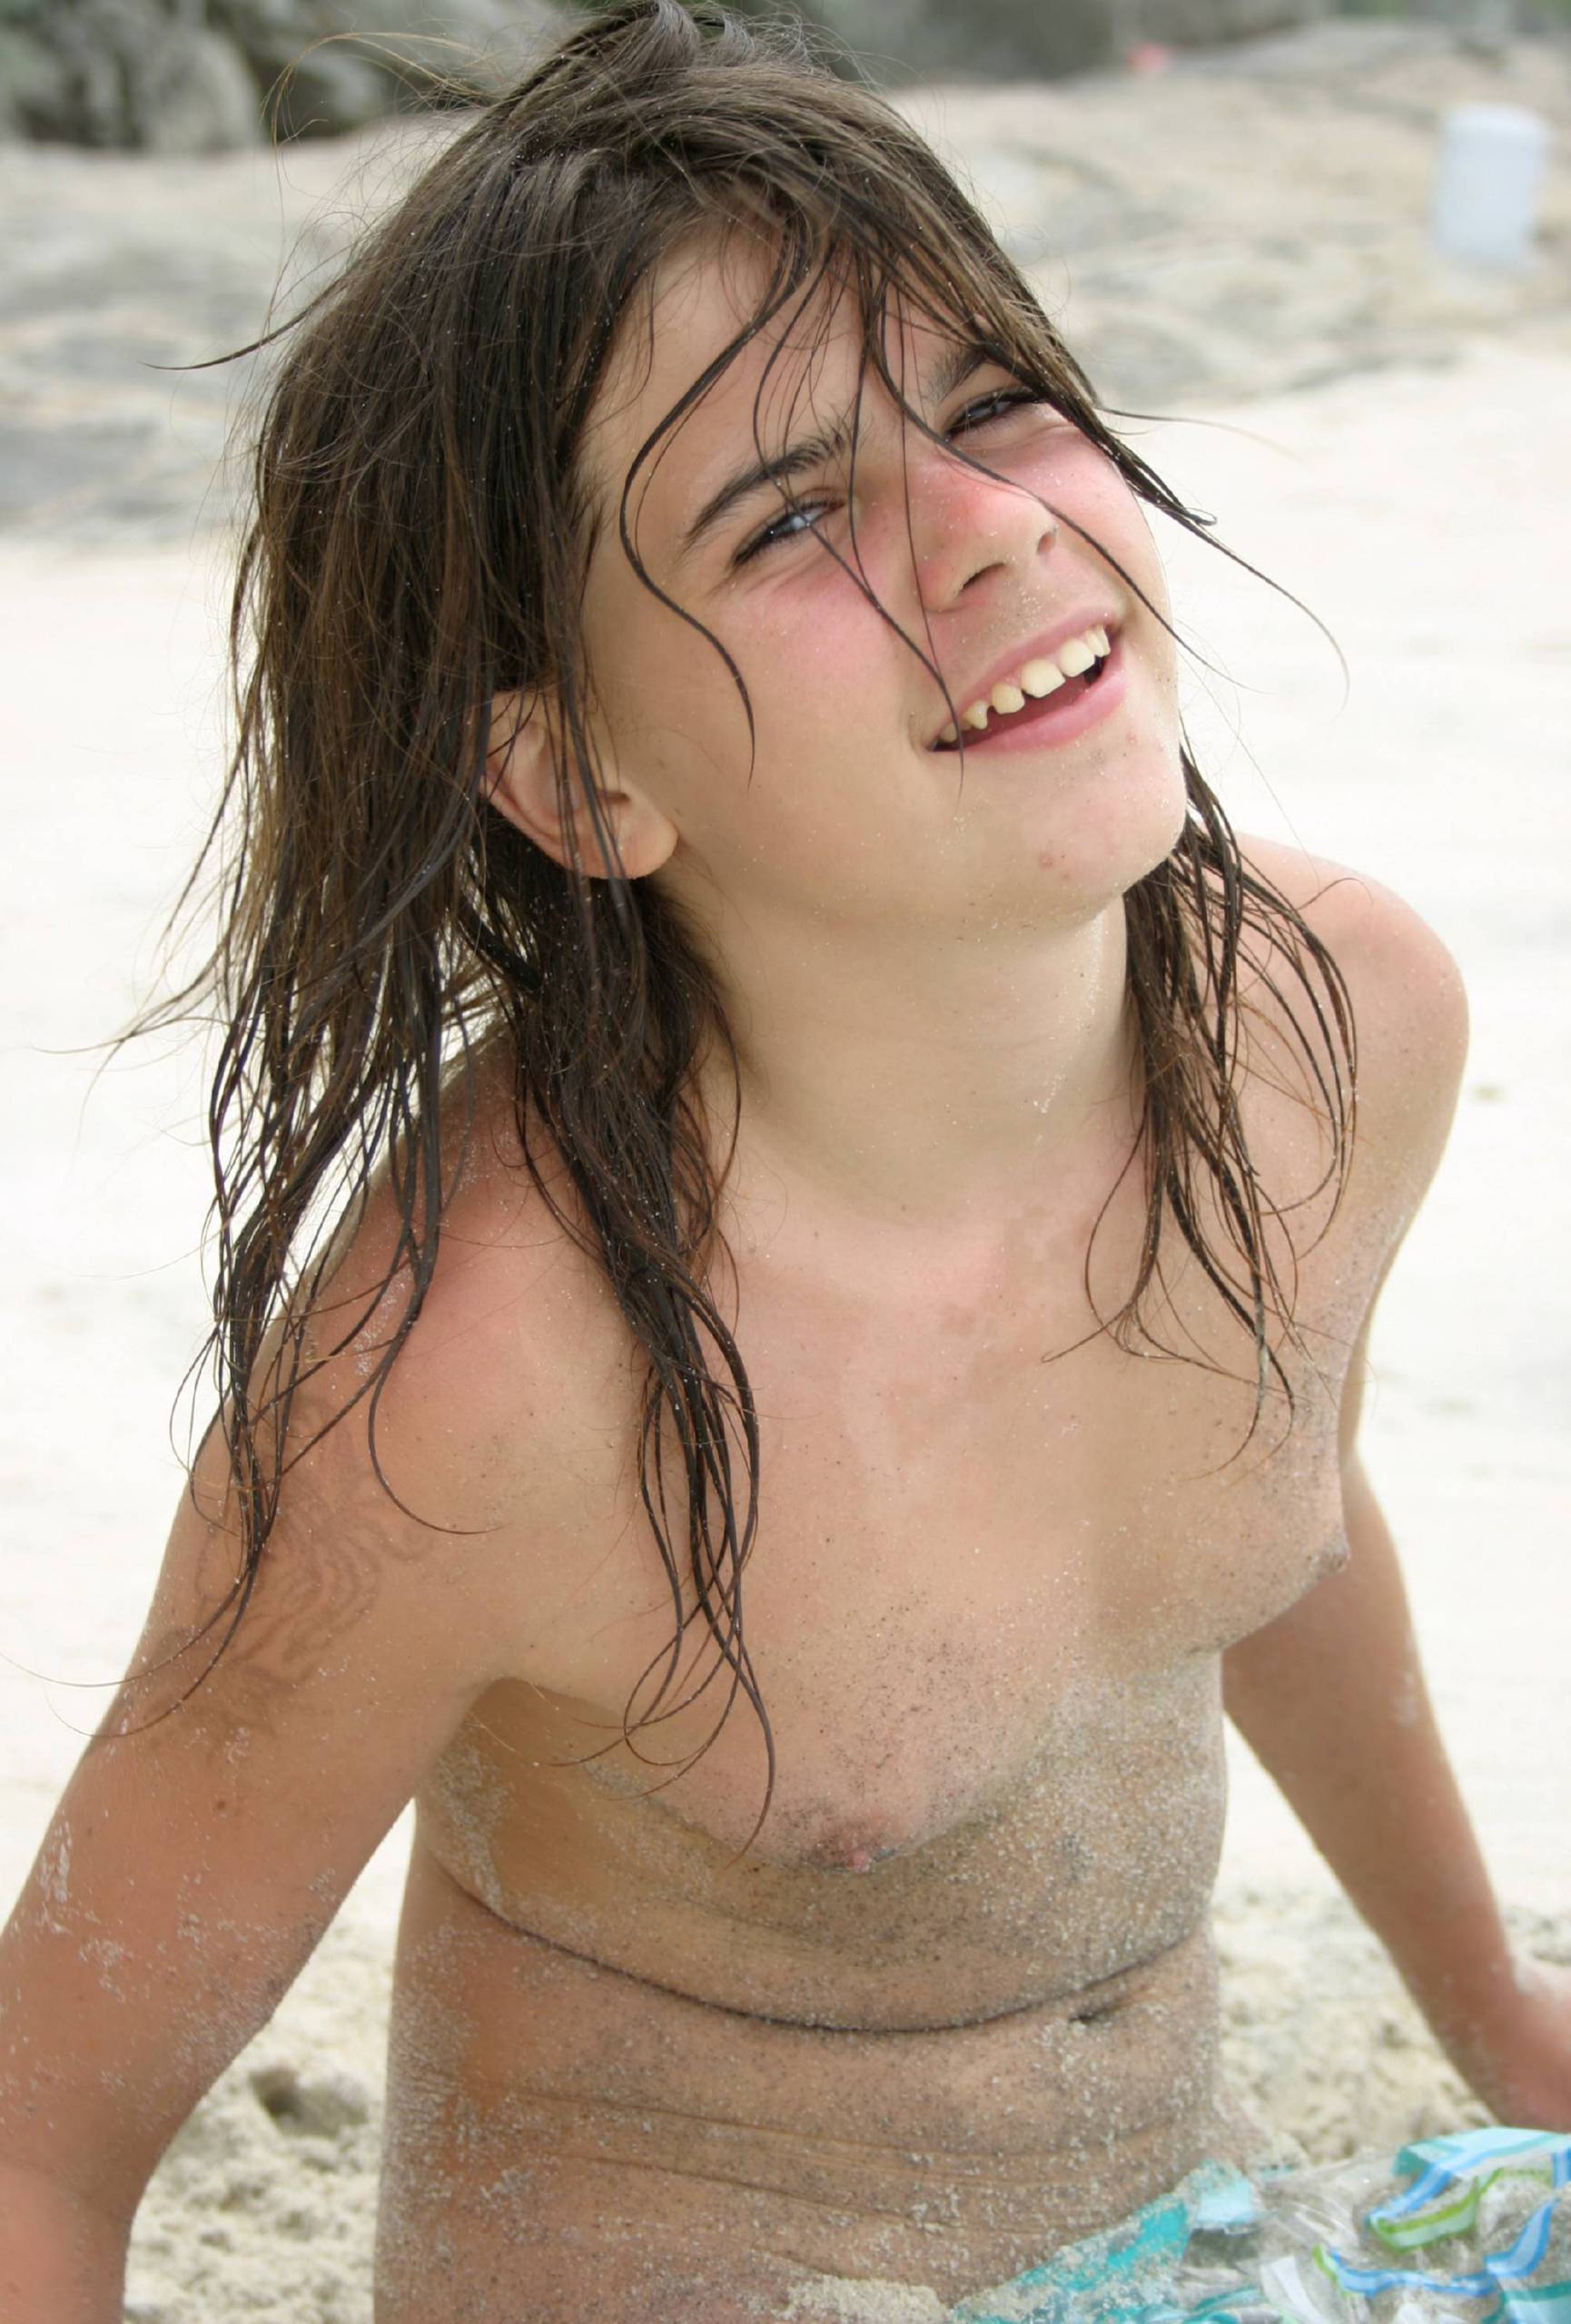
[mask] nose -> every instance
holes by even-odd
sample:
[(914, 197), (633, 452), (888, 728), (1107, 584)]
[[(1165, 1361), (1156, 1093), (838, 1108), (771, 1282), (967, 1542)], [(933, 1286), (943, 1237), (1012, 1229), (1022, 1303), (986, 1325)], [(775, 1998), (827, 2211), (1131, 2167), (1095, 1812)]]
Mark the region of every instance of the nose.
[(910, 478), (911, 525), (922, 606), (931, 614), (945, 610), (970, 594), (981, 596), (990, 579), (1013, 585), (1030, 577), (1036, 565), (1052, 546), (1060, 529), (1058, 518), (1032, 491), (1019, 485), (982, 474), (934, 446), (926, 446), (919, 470), (914, 460)]

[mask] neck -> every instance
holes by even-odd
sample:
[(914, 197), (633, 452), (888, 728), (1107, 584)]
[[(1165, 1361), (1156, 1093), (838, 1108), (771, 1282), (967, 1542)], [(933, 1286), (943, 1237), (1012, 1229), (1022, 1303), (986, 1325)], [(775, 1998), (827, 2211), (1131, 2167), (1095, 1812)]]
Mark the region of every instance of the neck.
[[(1050, 931), (923, 944), (905, 935), (839, 929), (817, 945), (803, 942), (800, 930), (774, 946), (755, 926), (727, 954), (746, 969), (727, 979), (724, 996), (738, 1053), (742, 1111), (728, 1191), (733, 1208), (779, 1212), (780, 1197), (862, 1226), (990, 1239), (1026, 1205), (1040, 1213), (1043, 1167), (1132, 1143), (1135, 1123), (1134, 1032), (1125, 996), (1126, 952), (1122, 902), (1119, 899), (1084, 921)], [(722, 1082), (706, 1075), (713, 1120), (729, 1126)]]

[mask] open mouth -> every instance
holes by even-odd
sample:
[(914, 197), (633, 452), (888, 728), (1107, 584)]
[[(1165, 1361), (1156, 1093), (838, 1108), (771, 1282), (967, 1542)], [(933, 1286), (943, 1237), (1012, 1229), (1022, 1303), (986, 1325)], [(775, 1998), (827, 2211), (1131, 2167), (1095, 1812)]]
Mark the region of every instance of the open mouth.
[(1111, 634), (1105, 652), (1098, 652), (1085, 671), (1065, 676), (1049, 692), (1039, 696), (1024, 695), (1013, 709), (988, 705), (985, 726), (963, 728), (952, 740), (941, 739), (930, 747), (939, 752), (973, 751), (1017, 734), (1029, 734), (1045, 743), (1061, 729), (1077, 730), (1095, 714), (1090, 699), (1108, 684), (1107, 674), (1121, 664), (1119, 633)]

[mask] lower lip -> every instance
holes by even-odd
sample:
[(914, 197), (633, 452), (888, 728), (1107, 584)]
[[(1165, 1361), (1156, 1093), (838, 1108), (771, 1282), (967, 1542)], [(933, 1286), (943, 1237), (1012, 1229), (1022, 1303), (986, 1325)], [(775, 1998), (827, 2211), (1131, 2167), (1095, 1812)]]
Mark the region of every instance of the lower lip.
[[(1114, 639), (1099, 677), (1090, 687), (1081, 689), (1067, 702), (1060, 702), (1059, 692), (1027, 703), (1020, 712), (1003, 717), (983, 733), (963, 730), (964, 756), (1065, 746), (1102, 721), (1122, 703), (1127, 688), (1127, 673), (1121, 635)], [(959, 745), (937, 751), (937, 755), (961, 757)]]

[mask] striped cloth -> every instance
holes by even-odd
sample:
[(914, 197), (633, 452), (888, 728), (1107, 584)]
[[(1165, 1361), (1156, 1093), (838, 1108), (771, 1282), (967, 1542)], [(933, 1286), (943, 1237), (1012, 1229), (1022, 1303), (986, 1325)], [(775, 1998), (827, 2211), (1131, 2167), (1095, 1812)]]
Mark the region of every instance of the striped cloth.
[(1208, 2162), (1126, 2221), (950, 2311), (954, 2324), (1571, 2324), (1571, 2136), (1498, 2127), (1423, 2140), (1388, 2158), (1246, 2176), (1227, 2164)]

